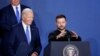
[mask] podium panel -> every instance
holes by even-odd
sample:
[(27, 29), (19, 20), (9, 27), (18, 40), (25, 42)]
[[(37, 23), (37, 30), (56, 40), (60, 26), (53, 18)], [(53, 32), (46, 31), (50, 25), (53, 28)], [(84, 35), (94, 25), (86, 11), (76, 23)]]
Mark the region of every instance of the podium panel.
[(53, 41), (45, 48), (44, 52), (44, 56), (90, 56), (90, 47), (89, 42), (78, 42), (80, 41), (75, 42), (77, 41), (73, 42), (59, 41)]

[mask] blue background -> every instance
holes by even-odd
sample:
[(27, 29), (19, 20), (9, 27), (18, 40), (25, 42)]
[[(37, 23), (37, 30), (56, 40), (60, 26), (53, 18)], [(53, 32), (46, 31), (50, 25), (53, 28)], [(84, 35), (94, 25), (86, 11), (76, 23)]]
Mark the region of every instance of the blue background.
[[(41, 41), (43, 48), (48, 44), (48, 36), (49, 32), (54, 31), (52, 30), (56, 29), (55, 22), (55, 17), (59, 14), (65, 14), (67, 16), (68, 20), (68, 22), (67, 29), (72, 30), (73, 30), (78, 33), (81, 37), (83, 41), (88, 41), (90, 42), (91, 52), (91, 56), (100, 56), (100, 40), (99, 42), (100, 38), (100, 29), (99, 31), (100, 27), (99, 25), (100, 23), (100, 0), (21, 0), (22, 5), (23, 4), (31, 7), (35, 13), (35, 18), (36, 24), (38, 27), (40, 32), (41, 40)], [(0, 0), (0, 9), (9, 4), (9, 0)], [(42, 51), (40, 56), (43, 56), (43, 49)]]

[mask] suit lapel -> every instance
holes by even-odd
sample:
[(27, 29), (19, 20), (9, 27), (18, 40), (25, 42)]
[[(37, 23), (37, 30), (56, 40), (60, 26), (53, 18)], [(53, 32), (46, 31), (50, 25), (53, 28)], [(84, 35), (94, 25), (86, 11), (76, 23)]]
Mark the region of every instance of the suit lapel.
[(16, 20), (14, 21), (18, 23), (16, 15), (13, 9), (12, 5), (11, 4), (9, 7), (10, 8), (9, 13), (10, 13), (12, 18), (14, 18), (11, 20)]
[(26, 35), (24, 31), (24, 29), (22, 25), (22, 23), (20, 23), (20, 28), (19, 28), (21, 36), (22, 34), (22, 38), (28, 45)]
[(32, 44), (33, 38), (33, 28), (34, 27), (30, 26), (31, 30), (30, 28), (31, 32), (31, 43), (29, 44)]

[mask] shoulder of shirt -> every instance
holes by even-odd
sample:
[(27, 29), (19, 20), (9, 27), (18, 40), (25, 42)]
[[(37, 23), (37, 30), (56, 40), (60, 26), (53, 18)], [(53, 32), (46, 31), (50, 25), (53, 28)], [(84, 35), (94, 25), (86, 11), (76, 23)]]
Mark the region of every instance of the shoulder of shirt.
[(48, 34), (54, 34), (58, 32), (58, 30), (53, 30), (53, 31)]

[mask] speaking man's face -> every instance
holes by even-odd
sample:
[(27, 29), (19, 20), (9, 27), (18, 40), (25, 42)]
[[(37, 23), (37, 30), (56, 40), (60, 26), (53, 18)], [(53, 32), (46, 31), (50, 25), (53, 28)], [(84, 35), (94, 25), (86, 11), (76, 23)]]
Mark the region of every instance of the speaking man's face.
[(11, 0), (11, 4), (15, 6), (16, 6), (20, 4), (20, 0)]
[(30, 25), (32, 24), (34, 18), (34, 14), (32, 12), (28, 12), (28, 13), (24, 15), (24, 19), (23, 20), (25, 24)]
[(60, 30), (64, 30), (66, 26), (66, 22), (65, 18), (59, 18), (58, 20), (57, 18), (56, 24), (58, 29)]

